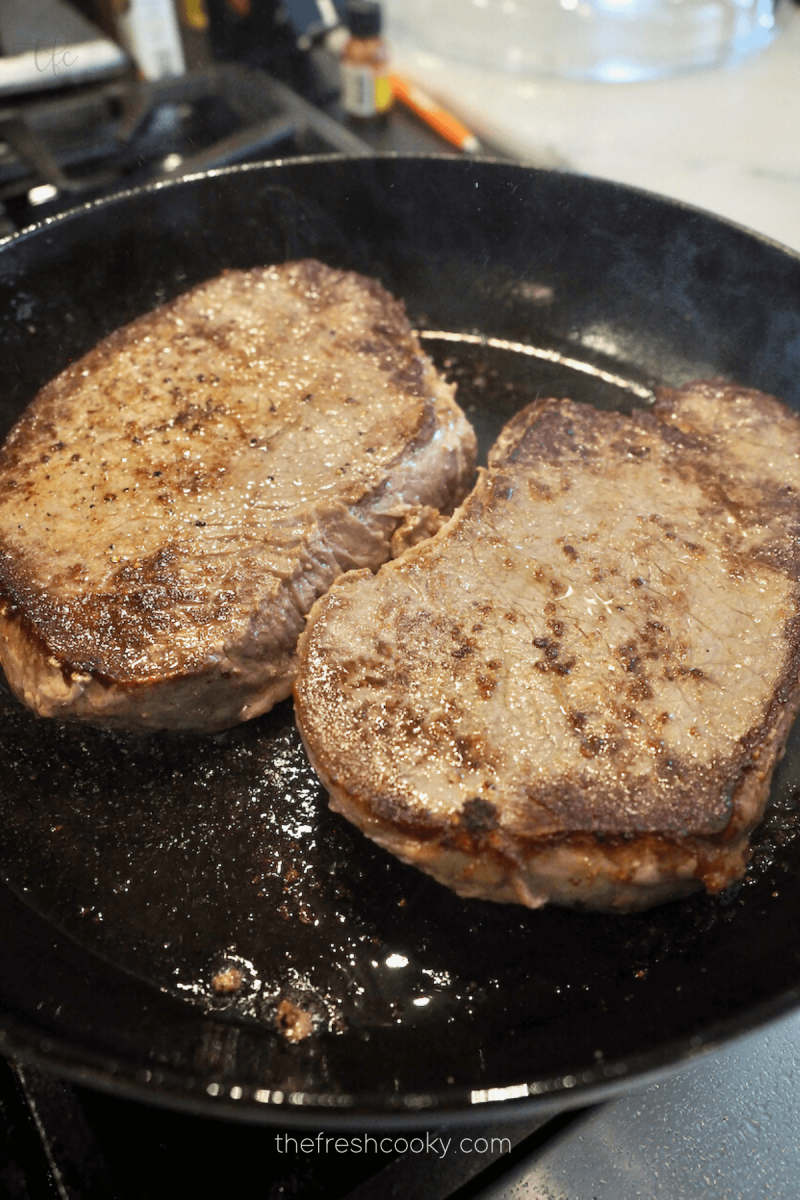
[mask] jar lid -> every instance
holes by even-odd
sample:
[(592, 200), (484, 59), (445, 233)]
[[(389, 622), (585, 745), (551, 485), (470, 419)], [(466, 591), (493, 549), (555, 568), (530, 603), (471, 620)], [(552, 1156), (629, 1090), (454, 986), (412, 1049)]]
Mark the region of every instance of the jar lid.
[(382, 28), (382, 16), (380, 4), (371, 0), (347, 0), (345, 11), (345, 22), (352, 36), (366, 38), (380, 36)]

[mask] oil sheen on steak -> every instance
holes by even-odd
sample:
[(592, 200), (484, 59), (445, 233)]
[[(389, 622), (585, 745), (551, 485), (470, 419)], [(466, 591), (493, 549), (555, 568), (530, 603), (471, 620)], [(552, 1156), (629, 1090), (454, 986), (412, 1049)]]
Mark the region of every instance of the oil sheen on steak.
[(438, 534), (370, 577), (363, 572), (346, 575), (313, 609), (300, 645), (301, 665), (295, 688), (296, 710), (311, 760), (330, 792), (332, 806), (386, 848), (465, 895), (538, 906), (548, 901), (603, 910), (637, 910), (704, 886), (714, 893), (744, 873), (749, 834), (764, 812), (771, 775), (798, 707), (798, 536), (800, 532), (800, 421), (776, 400), (712, 381), (661, 393), (654, 409), (625, 416), (566, 401), (542, 401), (519, 414), (503, 432), (476, 489)]
[(295, 644), (312, 603), (343, 570), (376, 566), (436, 526), (466, 493), (474, 462), (474, 433), (410, 330), (404, 309), (375, 281), (308, 261), (242, 272), (231, 270), (112, 334), (43, 389), (9, 436), (0, 456), (0, 657), (14, 693), (41, 715), (137, 729), (218, 730), (259, 714), (289, 693), (295, 669)]

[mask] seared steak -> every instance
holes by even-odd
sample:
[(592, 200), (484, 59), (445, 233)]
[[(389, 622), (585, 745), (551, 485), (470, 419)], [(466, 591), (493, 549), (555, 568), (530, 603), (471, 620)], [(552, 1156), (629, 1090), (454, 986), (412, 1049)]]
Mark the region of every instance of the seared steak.
[(417, 537), (436, 530), (441, 510), (452, 511), (471, 481), (475, 435), (411, 332), (403, 307), (373, 281), (307, 261), (222, 275), (114, 333), (44, 388), (9, 436), (0, 456), (0, 658), (13, 691), (39, 714), (138, 729), (218, 730), (261, 713), (289, 693), (295, 669), (295, 644), (310, 606), (344, 569), (376, 566)]
[(538, 906), (548, 901), (597, 909), (636, 910), (696, 889), (720, 890), (745, 872), (749, 834), (763, 814), (773, 771), (799, 704), (800, 420), (771, 397), (711, 381), (661, 393), (654, 409), (627, 416), (565, 401), (543, 401), (518, 414), (501, 436), (476, 489), (438, 534), (370, 577), (364, 572), (346, 575), (314, 606), (300, 645), (301, 665), (295, 688), (297, 718), (312, 762), (329, 790), (332, 806), (381, 844), (462, 894)]

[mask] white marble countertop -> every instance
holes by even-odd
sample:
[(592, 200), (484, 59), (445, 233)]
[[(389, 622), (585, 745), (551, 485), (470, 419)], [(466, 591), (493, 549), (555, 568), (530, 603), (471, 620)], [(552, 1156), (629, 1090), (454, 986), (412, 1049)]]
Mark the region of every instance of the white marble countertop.
[(647, 83), (604, 83), (564, 81), (482, 69), (393, 45), (395, 67), (444, 103), (481, 137), (506, 152), (541, 166), (560, 167), (637, 186), (711, 210), (800, 252), (800, 8), (782, 0), (778, 10), (780, 30), (771, 45), (735, 66), (697, 70)]

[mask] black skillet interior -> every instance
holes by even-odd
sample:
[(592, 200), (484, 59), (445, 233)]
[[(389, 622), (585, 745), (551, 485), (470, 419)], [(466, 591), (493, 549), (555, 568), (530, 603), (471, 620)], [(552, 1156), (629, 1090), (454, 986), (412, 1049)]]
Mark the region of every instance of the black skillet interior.
[[(35, 720), (3, 692), (0, 702), (0, 811), (4, 886), (0, 892), (0, 1004), (5, 1046), (89, 1081), (171, 1103), (258, 1120), (375, 1120), (475, 1114), (474, 1103), (504, 1097), (507, 1116), (522, 1105), (577, 1102), (683, 1059), (716, 1040), (787, 1010), (800, 997), (800, 839), (795, 838), (800, 746), (795, 737), (775, 779), (773, 813), (761, 831), (748, 880), (721, 897), (698, 896), (639, 915), (614, 917), (466, 902), (372, 846), (330, 812), (299, 744), (289, 703), (258, 721), (215, 737), (127, 738)], [(614, 185), (507, 164), (449, 159), (331, 159), (244, 168), (123, 196), (59, 220), (0, 247), (0, 334), (4, 431), (43, 382), (109, 330), (222, 268), (309, 256), (377, 276), (406, 303), (417, 328), (468, 335), (463, 341), (431, 338), (425, 344), (460, 386), (460, 397), (486, 444), (515, 409), (541, 393), (563, 393), (605, 405), (640, 403), (652, 386), (718, 375), (769, 391), (800, 408), (800, 260), (779, 248), (701, 213)], [(282, 1001), (311, 1014), (315, 1032), (294, 1044), (276, 1024)], [(242, 973), (240, 989), (218, 995), (211, 980), (231, 966)], [(543, 359), (512, 349), (518, 343), (551, 353)]]

